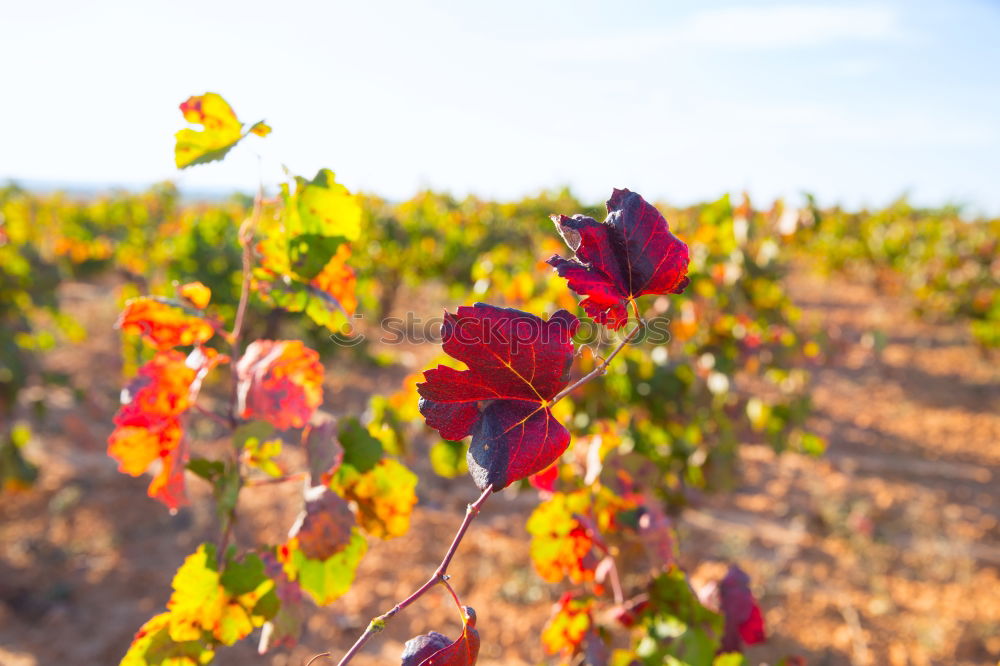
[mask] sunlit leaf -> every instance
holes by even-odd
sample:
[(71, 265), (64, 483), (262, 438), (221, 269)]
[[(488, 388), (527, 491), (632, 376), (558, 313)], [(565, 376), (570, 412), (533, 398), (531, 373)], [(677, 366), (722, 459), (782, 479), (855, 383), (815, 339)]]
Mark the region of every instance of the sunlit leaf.
[(472, 666), (476, 663), (480, 647), (480, 638), (476, 627), (476, 612), (466, 605), (463, 609), (464, 618), (463, 631), (460, 637), (453, 642), (441, 634), (434, 632), (416, 637), (407, 641), (401, 658), (401, 666)]
[(263, 654), (274, 648), (281, 647), (292, 648), (298, 643), (306, 617), (306, 611), (302, 589), (296, 584), (288, 579), (283, 570), (281, 565), (271, 553), (265, 553), (262, 557), (268, 577), (275, 581), (275, 594), (280, 605), (274, 616), (263, 625), (258, 646), (258, 653)]
[(350, 249), (346, 243), (357, 239), (360, 233), (361, 209), (358, 199), (335, 181), (333, 173), (324, 169), (311, 181), (297, 177), (294, 191), (287, 185), (282, 185), (283, 214), (262, 225), (263, 239), (255, 246), (261, 262), (254, 272), (254, 287), (264, 300), (291, 312), (303, 312), (318, 324), (335, 331), (349, 321), (357, 306), (355, 291), (356, 277), (349, 265)]
[(357, 520), (363, 529), (371, 535), (386, 539), (400, 536), (408, 530), (412, 510), (417, 500), (415, 492), (417, 477), (402, 464), (392, 458), (383, 458), (367, 471), (360, 474), (345, 465), (331, 483), (332, 487), (347, 499), (355, 503)]
[(290, 240), (288, 250), (291, 267), (296, 274), (307, 280), (311, 280), (319, 274), (343, 244), (343, 238), (318, 234), (301, 234)]
[(209, 304), (211, 297), (211, 289), (199, 281), (195, 281), (183, 285), (179, 287), (179, 294), (190, 302), (195, 307), (199, 309), (203, 309)]
[(200, 637), (194, 640), (177, 642), (172, 639), (169, 632), (170, 620), (170, 612), (163, 612), (150, 619), (138, 630), (127, 652), (121, 661), (119, 666), (201, 666), (211, 663), (214, 658), (214, 648)]
[(433, 445), (430, 450), (430, 462), (435, 473), (446, 478), (453, 478), (468, 472), (466, 457), (466, 446), (459, 442), (440, 440)]
[(279, 429), (304, 427), (322, 401), (323, 367), (320, 363), (318, 353), (296, 340), (283, 341), (257, 340), (249, 345), (237, 365), (240, 412), (244, 419), (265, 419)]
[(615, 189), (607, 203), (608, 217), (602, 224), (587, 216), (552, 216), (557, 227), (575, 256), (569, 260), (554, 254), (548, 261), (568, 283), (570, 289), (587, 298), (580, 304), (595, 321), (615, 329), (623, 327), (628, 319), (627, 302), (643, 294), (681, 293), (689, 282), (686, 276), (689, 260), (688, 246), (672, 234), (664, 217), (638, 194), (625, 189)]
[(590, 499), (585, 490), (570, 494), (556, 493), (553, 497), (538, 505), (529, 518), (526, 527), (532, 536), (530, 553), (537, 572), (545, 581), (558, 582), (566, 575), (575, 583), (593, 580), (598, 559), (593, 551), (594, 537), (589, 527), (579, 520), (578, 515), (588, 512)]
[(559, 476), (558, 463), (553, 463), (541, 471), (534, 474), (529, 477), (529, 483), (534, 487), (542, 491), (549, 492), (553, 492), (555, 488), (555, 484)]
[(750, 645), (762, 642), (766, 639), (763, 614), (749, 586), (750, 582), (749, 576), (736, 565), (731, 565), (725, 577), (719, 584), (720, 607), (725, 618), (725, 631), (722, 643), (723, 651), (740, 651), (744, 643)]
[(580, 321), (568, 312), (560, 310), (547, 321), (529, 313), (480, 303), (472, 307), (460, 307), (456, 314), (446, 313), (442, 333), (444, 351), (469, 367), (462, 371), (441, 365), (424, 373), (425, 381), (417, 386), (421, 397), (420, 410), (429, 425), (437, 429), (445, 439), (460, 440), (469, 435), (473, 436), (468, 455), (469, 468), (475, 482), (482, 490), (491, 484), (495, 491), (543, 469), (556, 460), (569, 444), (569, 432), (552, 415), (548, 402), (567, 385), (575, 348), (571, 340)]
[(186, 128), (176, 132), (175, 161), (177, 168), (183, 168), (222, 159), (241, 139), (251, 132), (259, 136), (265, 136), (271, 131), (269, 126), (260, 121), (246, 131), (227, 102), (218, 94), (209, 92), (199, 96), (193, 96), (181, 104), (180, 108), (187, 122), (203, 126), (201, 130)]
[(352, 584), (357, 567), (367, 548), (367, 543), (358, 530), (354, 528), (349, 543), (345, 548), (324, 560), (309, 559), (299, 547), (297, 539), (293, 538), (278, 548), (277, 557), (289, 579), (296, 582), (319, 606), (329, 604), (345, 594)]
[(566, 657), (575, 653), (579, 650), (592, 626), (593, 621), (591, 613), (593, 605), (593, 599), (577, 599), (567, 592), (560, 599), (555, 607), (553, 616), (548, 620), (541, 634), (542, 644), (548, 654), (561, 654)]
[(342, 550), (350, 543), (355, 521), (354, 515), (344, 499), (324, 486), (314, 486), (305, 492), (305, 506), (289, 533), (290, 538), (296, 538), (299, 548), (306, 557), (313, 560), (325, 560)]
[(370, 417), (367, 426), (369, 433), (381, 442), (384, 450), (391, 454), (399, 456), (404, 455), (407, 451), (406, 423), (400, 413), (391, 403), (390, 399), (382, 395), (374, 395), (369, 399), (367, 412)]
[[(295, 268), (284, 251), (282, 242), (269, 239), (258, 244), (258, 250), (262, 255), (261, 264), (255, 271), (255, 289), (264, 300), (291, 312), (302, 312), (319, 325), (335, 330), (347, 322), (357, 307), (357, 298), (355, 294), (356, 278), (354, 271), (346, 262), (351, 257), (348, 245), (340, 245), (311, 277), (297, 276)], [(299, 266), (309, 274), (316, 267), (313, 263)], [(307, 245), (306, 256), (318, 261), (323, 259), (322, 255), (309, 254)]]
[(277, 611), (278, 600), (273, 591), (274, 582), (266, 575), (262, 561), (256, 555), (250, 554), (239, 560), (227, 558), (220, 573), (213, 544), (203, 544), (196, 552), (187, 557), (177, 572), (172, 583), (173, 592), (167, 604), (167, 612), (155, 616), (140, 629), (122, 663), (134, 666), (161, 664), (207, 664), (212, 660), (216, 644), (231, 645), (261, 625)]
[[(357, 281), (354, 271), (347, 263), (351, 256), (350, 248), (346, 245), (341, 245), (316, 275), (309, 281), (309, 286), (320, 291), (337, 302), (342, 310), (348, 315), (353, 315), (357, 308), (358, 303), (355, 291)], [(306, 314), (318, 323), (315, 313), (311, 315), (307, 307)]]
[(294, 207), (286, 207), (286, 215), (291, 216), (287, 223), (287, 230), (292, 241), (301, 234), (315, 234), (333, 238), (341, 238), (346, 241), (354, 241), (359, 237), (362, 212), (358, 198), (351, 194), (343, 185), (336, 182), (335, 174), (328, 169), (321, 169), (311, 181), (297, 176), (295, 194), (288, 203), (294, 203)]
[(274, 582), (266, 575), (261, 558), (249, 553), (240, 560), (227, 559), (221, 574), (217, 571), (214, 546), (206, 543), (185, 560), (173, 583), (174, 593), (167, 605), (171, 615), (171, 636), (199, 630), (210, 632), (216, 640), (225, 645), (231, 645), (264, 623), (276, 608), (273, 604), (261, 604), (262, 600), (273, 593)]
[(182, 440), (174, 449), (165, 455), (161, 455), (161, 466), (159, 471), (152, 479), (147, 491), (150, 497), (159, 501), (173, 511), (188, 503), (184, 476), (188, 455), (187, 448)]
[(117, 426), (110, 436), (108, 442), (108, 454), (119, 462), (119, 471), (134, 476), (141, 476), (153, 462), (160, 458), (164, 451), (168, 453), (179, 447), (182, 436), (180, 422), (176, 417), (158, 418), (151, 417), (123, 408), (117, 419)]
[(280, 454), (282, 450), (282, 440), (276, 437), (261, 441), (254, 436), (245, 441), (243, 448), (243, 459), (249, 468), (257, 469), (271, 477), (277, 478), (284, 474), (284, 470), (275, 460)]
[(259, 121), (250, 128), (250, 132), (258, 136), (264, 137), (268, 135), (273, 131), (271, 127), (262, 121)]
[[(140, 476), (156, 461), (160, 461), (160, 469), (149, 486), (148, 493), (174, 510), (185, 503), (183, 472), (187, 461), (187, 449), (182, 445), (183, 433), (180, 416), (191, 404), (193, 388), (201, 368), (191, 368), (187, 359), (182, 353), (173, 350), (158, 352), (152, 359), (141, 367), (136, 377), (123, 392), (123, 405), (114, 418), (115, 428), (108, 440), (108, 454), (119, 462), (119, 470), (133, 476)], [(215, 359), (202, 355), (203, 363), (214, 363)]]
[(317, 425), (308, 427), (303, 431), (302, 439), (306, 452), (311, 485), (327, 485), (334, 474), (339, 468), (344, 458), (344, 450), (337, 439), (335, 422), (327, 421)]
[(381, 442), (375, 438), (354, 418), (349, 418), (343, 422), (339, 430), (338, 438), (343, 448), (343, 463), (349, 465), (359, 472), (363, 473), (372, 469), (382, 457), (383, 451)]
[(116, 326), (126, 332), (140, 334), (145, 342), (159, 350), (163, 350), (182, 345), (197, 345), (208, 341), (214, 334), (214, 328), (211, 323), (200, 317), (190, 314), (182, 306), (163, 300), (150, 297), (140, 297), (127, 302), (124, 310), (118, 320)]

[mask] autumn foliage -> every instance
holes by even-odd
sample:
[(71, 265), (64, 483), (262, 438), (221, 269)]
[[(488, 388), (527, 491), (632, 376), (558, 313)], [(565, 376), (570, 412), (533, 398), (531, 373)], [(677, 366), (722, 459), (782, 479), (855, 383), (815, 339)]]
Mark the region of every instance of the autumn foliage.
[(457, 371), (445, 365), (425, 372), (426, 381), (417, 387), (421, 397), (420, 410), (430, 426), (438, 430), (446, 439), (457, 440), (473, 434), (467, 462), (474, 480), (481, 490), (491, 485), (496, 491), (546, 468), (562, 454), (569, 442), (569, 433), (554, 417), (550, 408), (551, 401), (567, 384), (575, 349), (571, 341), (578, 325), (577, 318), (562, 309), (546, 321), (525, 312), (482, 304), (459, 308), (456, 314), (446, 313), (442, 333), (444, 351), (468, 366), (469, 370)]
[[(241, 296), (231, 322), (212, 305), (212, 290), (199, 281), (177, 286), (176, 297), (142, 296), (128, 301), (118, 323), (124, 335), (143, 340), (148, 356), (125, 389), (107, 449), (125, 474), (153, 476), (148, 493), (173, 511), (186, 503), (186, 473), (210, 485), (221, 530), (219, 545), (203, 544), (179, 567), (165, 609), (141, 626), (122, 664), (207, 664), (219, 649), (261, 630), (260, 651), (294, 645), (311, 603), (332, 604), (349, 589), (371, 538), (389, 539), (406, 533), (416, 500), (417, 477), (399, 460), (401, 433), (394, 412), (381, 401), (366, 424), (351, 418), (337, 420), (323, 410), (324, 367), (319, 353), (296, 339), (242, 340), (248, 302), (308, 316), (317, 325), (340, 332), (359, 303), (351, 245), (367, 232), (358, 199), (323, 168), (311, 179), (293, 176), (273, 201), (258, 193), (251, 216), (238, 228), (242, 265)], [(689, 247), (671, 232), (664, 215), (635, 192), (616, 188), (609, 199), (604, 223), (585, 215), (553, 217), (573, 256), (546, 260), (565, 281), (559, 302), (574, 303), (565, 286), (580, 296), (585, 314), (613, 333), (633, 324), (612, 351), (573, 371), (584, 350), (575, 343), (581, 319), (564, 308), (547, 317), (482, 302), (444, 313), (442, 352), (465, 369), (442, 364), (427, 370), (398, 412), (417, 407), (426, 424), (452, 443), (472, 436), (464, 462), (482, 495), (470, 509), (438, 571), (412, 597), (373, 622), (341, 663), (346, 663), (396, 613), (439, 584), (448, 589), (463, 622), (455, 639), (433, 631), (407, 641), (400, 661), (409, 666), (471, 666), (478, 658), (481, 638), (475, 611), (461, 603), (445, 572), (465, 531), (488, 496), (530, 479), (543, 498), (527, 523), (534, 567), (544, 581), (570, 583), (540, 634), (545, 651), (563, 660), (599, 664), (704, 663), (764, 638), (762, 615), (745, 574), (735, 567), (720, 584), (715, 602), (695, 595), (675, 560), (676, 536), (658, 493), (618, 445), (614, 419), (601, 419), (592, 436), (573, 441), (561, 400), (605, 374), (614, 358), (647, 328), (639, 297), (681, 294), (689, 283)], [(197, 126), (177, 132), (176, 163), (181, 168), (220, 159), (250, 133), (263, 137), (272, 130), (261, 121), (246, 128), (222, 97), (209, 92), (181, 104), (184, 119)], [(302, 509), (284, 541), (243, 549), (230, 542), (241, 490), (261, 482), (302, 481)], [(208, 458), (189, 423), (204, 418), (232, 445), (228, 455)], [(305, 469), (289, 470), (280, 453), (287, 446), (302, 447)], [(609, 626), (635, 641), (613, 641)]]

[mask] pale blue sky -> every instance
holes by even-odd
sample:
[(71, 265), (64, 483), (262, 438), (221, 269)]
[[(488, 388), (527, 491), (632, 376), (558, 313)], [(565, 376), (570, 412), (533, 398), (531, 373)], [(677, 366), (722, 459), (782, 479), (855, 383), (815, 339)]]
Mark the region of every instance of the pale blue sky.
[[(281, 164), (310, 177), (318, 167), (331, 167), (348, 186), (402, 199), (423, 186), (509, 198), (568, 183), (586, 200), (601, 200), (616, 186), (682, 204), (748, 188), (758, 199), (814, 191), (823, 203), (882, 205), (906, 190), (920, 203), (964, 202), (1000, 214), (1000, 2), (976, 0), (937, 2), (471, 2), (264, 2), (190, 1), (5, 2), (0, 21), (0, 59), (4, 65), (0, 178), (87, 183), (143, 184), (173, 177), (184, 187), (255, 187), (259, 169), (268, 184), (281, 178)], [(173, 133), (184, 125), (176, 104), (208, 89), (225, 95), (245, 123), (266, 118), (276, 131), (264, 141), (251, 136), (226, 162), (176, 173), (172, 164)]]

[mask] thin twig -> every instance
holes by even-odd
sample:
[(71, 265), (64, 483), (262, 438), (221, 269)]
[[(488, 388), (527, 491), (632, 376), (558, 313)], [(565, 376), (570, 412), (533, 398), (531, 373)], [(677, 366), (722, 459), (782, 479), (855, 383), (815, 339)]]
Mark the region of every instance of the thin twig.
[[(229, 418), (230, 426), (235, 429), (240, 424), (239, 405), (239, 377), (235, 369), (242, 355), (241, 338), (247, 307), (252, 276), (252, 240), (262, 211), (264, 190), (261, 182), (254, 200), (252, 213), (241, 225), (238, 233), (242, 251), (242, 276), (241, 293), (230, 339), (233, 368)], [(218, 558), (221, 565), (236, 519), (236, 508), (235, 503), (223, 519), (225, 526), (219, 545)], [(239, 453), (238, 446), (235, 455), (235, 464), (239, 465)]]
[(620, 578), (615, 559), (612, 555), (608, 554), (604, 559), (609, 562), (609, 567), (608, 572), (610, 579), (614, 601), (618, 606), (624, 603), (624, 594)]
[(615, 603), (619, 604), (623, 603), (624, 596), (615, 558), (615, 554), (605, 541), (602, 539), (596, 524), (588, 517), (584, 515), (573, 514), (576, 519), (585, 527), (594, 547), (605, 555), (602, 562), (607, 562), (608, 574), (611, 579), (611, 583), (612, 591)]
[(581, 386), (604, 374), (611, 362), (622, 349), (633, 340), (644, 327), (644, 323), (640, 319), (636, 326), (606, 358), (593, 370), (562, 390), (550, 401), (550, 405), (556, 403)]
[(494, 490), (490, 484), (475, 502), (467, 506), (466, 515), (441, 563), (432, 575), (424, 584), (408, 597), (383, 614), (373, 619), (364, 632), (339, 662), (337, 666), (344, 666), (359, 652), (374, 635), (384, 630), (386, 622), (425, 594), (435, 586), (446, 581), (446, 571), (471, 523), (479, 513), (482, 506)]
[(331, 653), (329, 652), (325, 652), (314, 655), (304, 666), (311, 666), (317, 659), (330, 657)]
[(194, 409), (201, 414), (209, 418), (224, 428), (229, 429), (232, 427), (230, 422), (224, 417), (200, 405), (194, 404)]
[(263, 184), (261, 183), (256, 194), (251, 215), (241, 224), (238, 235), (240, 244), (242, 248), (242, 276), (241, 293), (232, 333), (231, 332), (234, 363), (240, 357), (240, 341), (249, 297), (249, 293), (252, 275), (252, 240), (262, 211), (263, 201)]
[(230, 511), (223, 517), (224, 525), (223, 531), (220, 537), (217, 553), (217, 563), (221, 566), (225, 559), (225, 552), (228, 547), (228, 543), (231, 537), (235, 520), (234, 511)]

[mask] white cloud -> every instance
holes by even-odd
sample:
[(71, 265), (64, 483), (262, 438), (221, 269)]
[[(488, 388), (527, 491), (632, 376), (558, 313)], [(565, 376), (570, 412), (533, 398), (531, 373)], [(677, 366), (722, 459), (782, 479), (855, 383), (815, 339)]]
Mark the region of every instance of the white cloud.
[(898, 15), (891, 8), (878, 6), (806, 5), (780, 5), (764, 7), (737, 7), (703, 11), (690, 16), (677, 31), (680, 40), (689, 44), (718, 47), (772, 49), (814, 46), (853, 40), (884, 41), (899, 37)]

